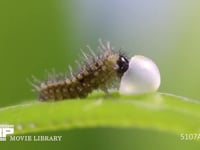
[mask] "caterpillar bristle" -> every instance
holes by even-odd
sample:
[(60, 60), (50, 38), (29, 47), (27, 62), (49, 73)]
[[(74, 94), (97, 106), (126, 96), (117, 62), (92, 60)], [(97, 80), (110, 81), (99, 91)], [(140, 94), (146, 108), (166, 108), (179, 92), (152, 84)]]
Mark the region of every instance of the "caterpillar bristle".
[(79, 60), (75, 60), (75, 62), (77, 65), (79, 70), (83, 69), (82, 68), (82, 64), (79, 62), (77, 61)]
[(111, 50), (110, 42), (108, 40), (107, 42), (107, 49), (110, 50)]
[[(36, 84), (40, 84), (42, 82), (34, 76), (32, 75), (31, 77), (34, 83), (35, 82)], [(30, 80), (27, 81), (32, 82)]]
[(71, 78), (74, 78), (73, 71), (72, 67), (71, 66), (70, 64), (68, 67), (69, 68), (69, 72), (71, 76)]
[(99, 39), (100, 48), (103, 50), (106, 50), (106, 48), (104, 44), (103, 43), (102, 39)]
[[(40, 87), (38, 86), (40, 83), (39, 84), (37, 80), (37, 83), (33, 83), (33, 82), (29, 80), (31, 79), (27, 79), (27, 82), (31, 85), (33, 89), (30, 90), (33, 92), (39, 92), (40, 91)], [(38, 84), (38, 85), (37, 86), (37, 84)]]
[(87, 55), (83, 50), (84, 49), (80, 49), (80, 50), (82, 53), (82, 54), (87, 61), (89, 60), (88, 56)]
[(93, 57), (94, 60), (97, 60), (98, 58), (98, 56), (97, 56), (89, 45), (86, 45), (86, 46), (90, 52)]

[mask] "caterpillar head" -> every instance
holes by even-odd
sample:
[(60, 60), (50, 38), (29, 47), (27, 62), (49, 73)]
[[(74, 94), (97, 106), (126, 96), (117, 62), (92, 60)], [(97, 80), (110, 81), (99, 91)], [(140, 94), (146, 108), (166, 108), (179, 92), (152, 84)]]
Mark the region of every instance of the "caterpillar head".
[(117, 71), (118, 76), (121, 78), (124, 73), (125, 72), (126, 72), (129, 66), (129, 61), (125, 56), (121, 55), (119, 55), (119, 57), (117, 61), (118, 68)]

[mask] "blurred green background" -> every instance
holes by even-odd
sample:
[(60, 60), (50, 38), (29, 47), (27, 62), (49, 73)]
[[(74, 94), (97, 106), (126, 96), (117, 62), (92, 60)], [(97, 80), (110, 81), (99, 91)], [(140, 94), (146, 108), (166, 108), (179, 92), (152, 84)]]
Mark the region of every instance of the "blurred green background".
[[(31, 99), (36, 99), (37, 95), (31, 91), (31, 87), (27, 81), (33, 75), (41, 79), (45, 79), (47, 74), (44, 70), (50, 70), (53, 68), (58, 72), (66, 72), (68, 64), (75, 66), (74, 60), (80, 58), (80, 48), (85, 49), (85, 45), (89, 44), (95, 51), (98, 44), (98, 39), (109, 40), (117, 49), (121, 48), (126, 52), (131, 55), (139, 54), (147, 56), (155, 60), (160, 69), (162, 80), (160, 91), (165, 92), (172, 93), (196, 99), (200, 99), (200, 71), (199, 67), (200, 61), (199, 57), (200, 55), (200, 8), (200, 2), (195, 0), (188, 1), (186, 0), (165, 0), (161, 1), (157, 0), (86, 0), (50, 0), (46, 1), (34, 0), (27, 1), (23, 0), (13, 1), (15, 0), (2, 0), (0, 3), (0, 66), (1, 70), (0, 87), (1, 91), (0, 98), (0, 107), (16, 104)], [(85, 143), (90, 145), (90, 140), (99, 144), (91, 147), (102, 149), (98, 146), (103, 144), (103, 149), (120, 149), (116, 144), (124, 143), (130, 148), (145, 148), (145, 145), (138, 144), (139, 140), (150, 141), (155, 144), (158, 142), (163, 146), (170, 145), (176, 149), (176, 144), (180, 144), (183, 150), (185, 147), (184, 142), (180, 143), (179, 138), (169, 134), (152, 131), (146, 131), (134, 129), (126, 129), (126, 131), (114, 129), (86, 129), (82, 131), (78, 130), (68, 131), (62, 132), (65, 140), (71, 139), (69, 144), (77, 146), (76, 149), (81, 148), (76, 145), (79, 142), (89, 140)], [(62, 146), (67, 148), (68, 142), (62, 142)], [(189, 146), (193, 146), (197, 143), (189, 142)], [(21, 148), (20, 143), (13, 146)], [(22, 143), (25, 148), (29, 144)], [(48, 134), (62, 134), (60, 132)], [(93, 136), (90, 132), (94, 132), (95, 138)], [(146, 148), (150, 148), (147, 143)], [(103, 139), (105, 142), (99, 142)], [(30, 143), (32, 145), (39, 143)], [(105, 133), (109, 132), (109, 136)]]

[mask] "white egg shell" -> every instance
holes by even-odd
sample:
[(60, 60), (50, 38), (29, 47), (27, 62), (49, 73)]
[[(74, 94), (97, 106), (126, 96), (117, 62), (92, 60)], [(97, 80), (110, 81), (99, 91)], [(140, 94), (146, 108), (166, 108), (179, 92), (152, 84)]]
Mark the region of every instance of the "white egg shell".
[(122, 77), (120, 85), (120, 93), (125, 94), (140, 94), (153, 92), (157, 91), (160, 85), (160, 74), (159, 70), (157, 66), (151, 59), (144, 56), (138, 55), (136, 55), (130, 59), (129, 63), (129, 67)]

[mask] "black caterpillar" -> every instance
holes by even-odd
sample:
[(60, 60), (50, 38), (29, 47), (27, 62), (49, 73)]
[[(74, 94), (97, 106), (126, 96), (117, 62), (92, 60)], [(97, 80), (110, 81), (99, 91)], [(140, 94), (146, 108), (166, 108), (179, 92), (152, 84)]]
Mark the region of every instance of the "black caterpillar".
[(100, 89), (108, 93), (108, 87), (115, 81), (120, 79), (125, 71), (128, 69), (129, 63), (128, 58), (119, 52), (115, 52), (111, 46), (109, 41), (105, 46), (100, 40), (100, 48), (102, 51), (98, 57), (89, 46), (88, 48), (92, 56), (87, 55), (83, 52), (82, 52), (85, 58), (85, 62), (83, 66), (81, 66), (79, 72), (74, 75), (70, 68), (71, 78), (63, 77), (58, 77), (55, 75), (46, 81), (35, 83), (33, 85), (35, 89), (39, 94), (39, 100), (43, 101), (54, 100), (59, 100), (75, 98), (81, 98), (88, 97), (86, 96), (94, 90)]

